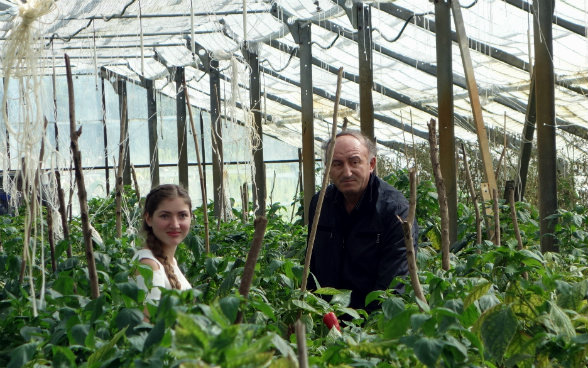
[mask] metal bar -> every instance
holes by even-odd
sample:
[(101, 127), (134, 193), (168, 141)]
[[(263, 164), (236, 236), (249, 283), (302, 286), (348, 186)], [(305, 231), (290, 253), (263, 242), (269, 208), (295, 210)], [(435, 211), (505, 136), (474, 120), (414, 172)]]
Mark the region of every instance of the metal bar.
[(183, 87), (183, 83), (185, 72), (184, 67), (176, 67), (175, 73), (176, 93), (177, 129), (178, 162), (178, 168), (179, 182), (187, 191), (189, 187), (187, 156), (187, 135), (186, 112), (186, 99), (185, 94), (186, 92)]
[(435, 5), (435, 20), (437, 25), (436, 40), (437, 75), (438, 106), (439, 132), (439, 153), (440, 169), (445, 185), (449, 222), (449, 242), (454, 243), (457, 239), (457, 191), (455, 139), (453, 116), (453, 82), (452, 59), (451, 20), (450, 8), (448, 2), (438, 1)]
[(151, 188), (157, 187), (160, 183), (159, 167), (158, 144), (157, 124), (158, 122), (157, 115), (157, 106), (156, 91), (154, 87), (154, 81), (149, 79), (145, 80), (147, 103), (148, 116), (147, 118), (148, 124), (149, 146), (149, 153)]
[(458, 42), (460, 48), (462, 61), (468, 87), (468, 91), (476, 128), (485, 175), (490, 189), (490, 191), (497, 189), (497, 185), (494, 174), (492, 159), (489, 149), (488, 141), (484, 125), (481, 106), (471, 59), (467, 42), (468, 40), (466, 33), (459, 0), (453, 0), (451, 3)]
[[(584, 37), (586, 37), (588, 33), (588, 28), (555, 15), (552, 15), (552, 23), (561, 26), (561, 27)], [(527, 2), (522, 0), (502, 0), (511, 5), (521, 9), (529, 13), (533, 13), (533, 4)]]
[(555, 104), (554, 67), (551, 57), (553, 50), (552, 25), (551, 20), (553, 12), (552, 1), (540, 0), (534, 0), (533, 3), (536, 10), (534, 17), (535, 71), (536, 83), (535, 82), (536, 100), (538, 164), (539, 213), (541, 221), (540, 226), (540, 243), (542, 252), (558, 252), (557, 240), (554, 235), (556, 221), (546, 219), (557, 212), (557, 178), (556, 153)]

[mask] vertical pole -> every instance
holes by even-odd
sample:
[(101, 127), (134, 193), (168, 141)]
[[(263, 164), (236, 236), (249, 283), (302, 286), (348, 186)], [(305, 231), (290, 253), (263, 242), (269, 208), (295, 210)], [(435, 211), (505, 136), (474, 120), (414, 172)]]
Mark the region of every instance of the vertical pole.
[(253, 189), (253, 200), (256, 205), (255, 216), (265, 216), (266, 200), (266, 192), (267, 194), (265, 169), (263, 153), (263, 138), (262, 123), (260, 105), (261, 96), (259, 62), (257, 53), (252, 51), (248, 43), (244, 49), (244, 53), (251, 69), (249, 83), (250, 81), (250, 89), (249, 93), (250, 99), (250, 109), (253, 114), (254, 120), (254, 128), (260, 139), (259, 147), (254, 147), (252, 152), (255, 166), (255, 179)]
[(554, 68), (552, 60), (553, 54), (552, 24), (553, 6), (552, 0), (533, 0), (534, 18), (535, 70), (536, 81), (535, 86), (536, 97), (537, 131), (539, 195), (540, 231), (541, 236), (540, 243), (542, 252), (558, 251), (557, 241), (553, 235), (556, 221), (545, 219), (557, 211), (557, 192), (555, 114), (555, 95)]
[[(106, 112), (105, 89), (104, 76), (101, 72), (101, 93), (102, 115), (103, 132), (104, 156), (105, 171), (106, 191), (107, 196), (110, 192), (110, 179), (109, 181), (110, 174), (109, 170), (108, 147), (107, 125), (106, 120)], [(58, 120), (55, 120), (56, 125)]]
[(452, 0), (451, 4), (458, 44), (460, 49), (461, 57), (471, 106), (477, 133), (482, 160), (485, 174), (490, 190), (497, 189), (497, 185), (494, 173), (492, 158), (490, 153), (486, 129), (484, 125), (481, 105), (472, 62), (469, 50), (469, 40), (467, 36), (465, 28), (459, 0)]
[(447, 201), (449, 221), (449, 243), (454, 243), (457, 239), (457, 191), (455, 143), (453, 112), (453, 88), (452, 55), (451, 18), (449, 2), (445, 1), (435, 1), (436, 43), (437, 71), (438, 108), (439, 130), (439, 156), (441, 172), (445, 186)]
[(302, 130), (302, 152), (303, 174), (304, 206), (304, 223), (308, 225), (308, 211), (315, 189), (315, 162), (314, 139), (314, 132), (312, 74), (312, 55), (311, 32), (311, 23), (303, 24), (297, 21), (298, 27), (300, 66), (300, 70)]
[(185, 71), (183, 67), (176, 67), (175, 75), (176, 89), (177, 128), (178, 160), (178, 168), (179, 182), (187, 191), (189, 186), (188, 173), (187, 146), (186, 108), (186, 102), (185, 93), (187, 93), (183, 86), (184, 75)]
[(220, 85), (219, 64), (218, 60), (210, 59), (208, 71), (210, 83), (211, 125), (212, 161), (213, 173), (213, 183), (214, 213), (217, 218), (221, 216), (224, 203), (224, 194), (222, 193), (223, 167), (222, 126), (220, 116)]
[(130, 160), (129, 137), (128, 114), (127, 94), (127, 90), (126, 81), (119, 78), (117, 82), (118, 96), (119, 96), (120, 122), (124, 127), (124, 140), (121, 140), (124, 146), (123, 178), (123, 185), (131, 185)]
[(358, 48), (359, 70), (359, 86), (360, 108), (360, 121), (362, 133), (371, 139), (375, 141), (374, 128), (374, 118), (372, 93), (373, 83), (373, 70), (372, 51), (373, 47), (372, 38), (371, 11), (371, 5), (363, 4), (361, 1), (354, 4), (357, 12)]
[(515, 178), (514, 191), (514, 200), (519, 201), (523, 200), (525, 192), (528, 170), (529, 163), (531, 155), (536, 121), (536, 109), (535, 86), (535, 72), (533, 71), (530, 87), (526, 114), (525, 117), (525, 123), (522, 134), (524, 138), (521, 141), (521, 145), (518, 163), (517, 177)]
[(158, 144), (157, 125), (157, 109), (156, 92), (154, 88), (154, 82), (150, 79), (146, 79), (145, 82), (147, 98), (148, 124), (149, 148), (150, 175), (151, 183), (151, 188), (158, 186), (160, 182), (159, 169)]

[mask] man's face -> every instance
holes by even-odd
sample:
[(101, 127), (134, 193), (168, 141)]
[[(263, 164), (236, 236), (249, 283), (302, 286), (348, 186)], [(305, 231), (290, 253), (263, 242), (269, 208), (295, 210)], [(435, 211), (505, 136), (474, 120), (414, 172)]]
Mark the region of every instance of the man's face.
[(369, 178), (374, 169), (376, 161), (375, 156), (370, 159), (368, 149), (355, 137), (348, 135), (344, 135), (336, 138), (333, 159), (330, 171), (330, 178), (339, 191), (343, 194), (346, 199), (357, 200), (360, 198), (368, 184)]

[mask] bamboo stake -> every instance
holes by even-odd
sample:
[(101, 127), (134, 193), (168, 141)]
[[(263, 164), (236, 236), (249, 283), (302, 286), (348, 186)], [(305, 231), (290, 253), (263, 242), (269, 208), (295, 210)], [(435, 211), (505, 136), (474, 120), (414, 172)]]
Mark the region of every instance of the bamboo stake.
[(472, 180), (467, 157), (464, 145), (462, 141), (461, 146), (464, 164), (464, 169), (469, 192), (475, 210), (477, 242), (476, 244), (482, 244), (482, 232), (481, 225), (482, 221), (479, 207), (474, 185)]
[(416, 256), (414, 246), (414, 240), (412, 236), (412, 228), (414, 221), (416, 210), (416, 171), (414, 167), (409, 171), (410, 185), (409, 212), (407, 219), (404, 220), (398, 216), (398, 217), (403, 229), (407, 260), (410, 279), (415, 295), (415, 297), (427, 304), (427, 302), (422, 289), (418, 275), (418, 267), (416, 261)]
[(441, 237), (442, 259), (442, 266), (444, 270), (449, 270), (450, 266), (449, 257), (449, 248), (450, 244), (449, 233), (449, 216), (445, 186), (441, 172), (438, 157), (438, 153), (436, 129), (436, 119), (431, 119), (428, 125), (429, 130), (430, 155), (438, 196), (438, 200), (440, 208), (441, 224)]
[(91, 295), (92, 299), (97, 299), (100, 295), (92, 242), (88, 211), (87, 196), (82, 169), (81, 154), (79, 150), (78, 139), (82, 132), (81, 127), (76, 132), (74, 93), (72, 77), (69, 57), (65, 53), (65, 58), (69, 101), (70, 123), (71, 149), (74, 158), (75, 170), (75, 174), (78, 190), (78, 197), (80, 204), (81, 219), (85, 246), (85, 250), (91, 289)]
[(66, 251), (68, 259), (72, 257), (72, 248), (71, 243), (69, 240), (69, 225), (67, 219), (67, 217), (64, 191), (61, 185), (61, 175), (59, 170), (55, 170), (55, 174), (57, 186), (57, 193), (59, 205), (59, 212), (63, 229), (64, 239), (68, 242), (68, 246)]
[(518, 251), (523, 249), (523, 244), (518, 223), (518, 219), (516, 213), (515, 203), (514, 196), (514, 189), (515, 188), (511, 187), (508, 190), (508, 194), (510, 207), (511, 219), (512, 219), (515, 236), (517, 240), (517, 247)]
[[(205, 248), (207, 253), (210, 253), (209, 226), (208, 214), (207, 205), (207, 197), (206, 184), (204, 178), (197, 135), (194, 122), (186, 81), (184, 74), (183, 81), (183, 86), (185, 93), (184, 93), (188, 110), (191, 130), (192, 130), (192, 134), (195, 145), (195, 149), (197, 160), (197, 164), (199, 176), (201, 190), (203, 211), (203, 217), (205, 233)], [(200, 110), (200, 121), (202, 121), (202, 113)]]
[(295, 329), (297, 344), (298, 354), (298, 363), (299, 368), (308, 368), (308, 355), (307, 351), (306, 340), (305, 325), (298, 319), (295, 324)]
[(126, 104), (128, 99), (124, 98), (122, 100), (121, 112), (119, 146), (119, 153), (115, 186), (116, 222), (116, 233), (118, 238), (122, 237), (122, 197), (124, 188), (123, 179), (123, 174), (125, 158), (125, 145), (126, 129), (125, 125), (127, 109)]
[(504, 136), (503, 149), (501, 153), (500, 157), (498, 161), (497, 166), (495, 173), (495, 177), (498, 182), (498, 180), (503, 160), (505, 156), (508, 142), (506, 132), (506, 112), (504, 112), (504, 125), (503, 130)]
[(316, 207), (310, 234), (309, 236), (301, 285), (301, 291), (303, 295), (306, 290), (309, 271), (311, 256), (319, 220), (323, 202), (326, 191), (335, 144), (337, 128), (337, 118), (339, 101), (341, 90), (341, 85), (343, 72), (343, 68), (341, 67), (338, 72), (338, 77), (334, 108), (331, 139), (331, 143), (328, 148), (327, 155), (327, 161), (325, 164), (325, 172), (323, 177), (321, 190), (319, 194), (318, 201)]
[[(245, 264), (242, 278), (239, 289), (240, 294), (246, 299), (247, 299), (252, 282), (259, 253), (263, 244), (263, 240), (267, 224), (267, 218), (264, 216), (258, 216), (254, 222), (254, 226), (255, 230), (252, 242)], [(241, 309), (237, 316), (236, 323), (238, 324), (242, 322), (243, 315)]]
[(498, 202), (498, 197), (497, 190), (493, 188), (492, 193), (493, 201), (494, 223), (494, 242), (496, 246), (500, 246), (501, 244), (500, 223), (500, 218)]

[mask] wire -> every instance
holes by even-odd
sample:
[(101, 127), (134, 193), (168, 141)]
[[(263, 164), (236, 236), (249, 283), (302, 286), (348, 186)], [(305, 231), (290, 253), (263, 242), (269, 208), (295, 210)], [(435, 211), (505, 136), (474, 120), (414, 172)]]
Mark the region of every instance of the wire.
[(277, 72), (277, 73), (281, 72), (286, 69), (289, 65), (294, 56), (298, 50), (300, 48), (296, 47), (294, 49), (293, 47), (290, 53), (290, 56), (285, 66), (281, 68), (275, 68), (267, 58), (260, 61), (260, 63), (267, 63), (273, 71)]
[(425, 12), (427, 13), (413, 14), (407, 19), (406, 20), (403, 26), (398, 34), (395, 38), (391, 39), (387, 38), (378, 28), (374, 28), (373, 30), (378, 32), (385, 40), (391, 43), (395, 42), (399, 39), (409, 23), (415, 16), (418, 17), (429, 15), (433, 15), (435, 13), (433, 12)]
[(326, 50), (327, 50), (333, 47), (335, 43), (338, 39), (340, 35), (339, 33), (338, 33), (332, 42), (327, 46), (326, 47), (321, 45), (320, 43), (313, 41), (312, 40), (311, 45), (314, 44), (315, 44), (321, 48), (321, 49)]

